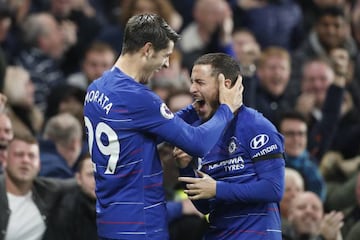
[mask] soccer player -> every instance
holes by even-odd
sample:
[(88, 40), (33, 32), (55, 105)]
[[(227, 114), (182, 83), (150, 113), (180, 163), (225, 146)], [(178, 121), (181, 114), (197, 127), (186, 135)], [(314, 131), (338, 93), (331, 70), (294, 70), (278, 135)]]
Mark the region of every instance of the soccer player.
[[(279, 203), (282, 197), (284, 189), (284, 176), (283, 139), (271, 122), (260, 113), (243, 105), (238, 111), (229, 126), (214, 147), (205, 157), (198, 159), (198, 171), (193, 171), (190, 167), (182, 169), (183, 176), (178, 179), (186, 184), (186, 192), (199, 211), (209, 215), (210, 226), (205, 238), (207, 240), (243, 240), (247, 239), (256, 240), (281, 240), (281, 224), (279, 210)], [(190, 91), (195, 99), (203, 103), (197, 109), (199, 121), (193, 122), (194, 125), (205, 124), (219, 107), (217, 84), (217, 76), (225, 77), (225, 84), (229, 87), (233, 85), (239, 73), (239, 67), (236, 61), (227, 55), (219, 53), (205, 54), (195, 62), (192, 70)], [(190, 157), (180, 150), (175, 148), (174, 155), (180, 167), (184, 167), (190, 162)]]
[[(164, 140), (185, 150), (196, 156), (204, 156), (216, 143), (226, 126), (234, 118), (234, 113), (242, 104), (242, 93), (241, 76), (238, 84), (231, 89), (225, 88), (224, 78), (219, 78), (219, 96), (221, 104), (211, 120), (199, 127), (191, 126), (172, 113), (157, 95), (144, 85), (155, 71), (168, 67), (169, 63), (169, 56), (172, 52), (175, 42), (180, 38), (160, 16), (151, 14), (135, 15), (129, 19), (124, 31), (123, 47), (122, 52), (112, 69), (104, 73), (100, 79), (96, 80), (88, 87), (84, 104), (84, 118), (87, 131), (89, 148), (94, 165), (97, 201), (97, 224), (99, 236), (106, 239), (131, 239), (164, 240), (168, 239), (165, 198), (162, 186), (162, 169), (156, 146), (160, 140)], [(196, 117), (196, 113), (191, 104), (188, 109), (188, 113)]]

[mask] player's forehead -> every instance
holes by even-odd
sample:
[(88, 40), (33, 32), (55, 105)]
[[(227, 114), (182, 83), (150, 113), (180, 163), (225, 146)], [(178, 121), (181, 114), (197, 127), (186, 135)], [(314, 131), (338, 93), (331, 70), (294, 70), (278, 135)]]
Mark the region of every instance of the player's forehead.
[(196, 80), (193, 78), (202, 78), (211, 77), (213, 72), (212, 66), (209, 64), (195, 64), (192, 69), (191, 76), (192, 80)]

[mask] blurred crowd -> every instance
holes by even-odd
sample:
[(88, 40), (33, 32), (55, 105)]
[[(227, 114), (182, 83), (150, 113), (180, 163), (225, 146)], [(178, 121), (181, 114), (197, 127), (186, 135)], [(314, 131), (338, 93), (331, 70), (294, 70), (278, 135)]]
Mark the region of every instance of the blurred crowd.
[[(286, 189), (281, 205), (284, 239), (303, 239), (350, 240), (359, 239), (360, 233), (360, 24), (360, 0), (105, 0), (0, 0), (0, 128), (0, 212), (4, 217), (0, 216), (0, 239), (96, 239), (94, 179), (85, 136), (82, 109), (87, 86), (110, 68), (121, 51), (123, 30), (128, 19), (135, 14), (149, 12), (160, 14), (182, 37), (170, 58), (170, 67), (154, 75), (149, 87), (160, 96), (173, 112), (193, 102), (189, 92), (191, 67), (195, 60), (204, 53), (217, 52), (227, 53), (238, 61), (244, 78), (244, 104), (254, 108), (275, 124), (285, 138), (286, 172)], [(172, 156), (172, 146), (165, 143), (159, 146), (164, 172), (164, 185), (169, 203), (169, 224), (171, 240), (184, 239), (200, 239), (207, 226), (206, 217), (197, 212), (183, 193), (177, 180), (178, 170)]]

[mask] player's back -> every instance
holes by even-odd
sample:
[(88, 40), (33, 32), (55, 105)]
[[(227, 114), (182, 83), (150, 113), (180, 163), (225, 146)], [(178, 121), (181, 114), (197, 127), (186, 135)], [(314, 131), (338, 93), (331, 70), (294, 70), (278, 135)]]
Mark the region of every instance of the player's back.
[(97, 220), (99, 236), (115, 239), (167, 239), (167, 227), (166, 212), (162, 182), (162, 170), (156, 149), (155, 137), (144, 130), (152, 125), (149, 116), (143, 117), (146, 112), (147, 104), (153, 104), (149, 100), (158, 101), (147, 87), (138, 83), (123, 73), (118, 68), (113, 68), (89, 86), (84, 103), (84, 113), (89, 142), (89, 147), (94, 165), (96, 183), (97, 205)]

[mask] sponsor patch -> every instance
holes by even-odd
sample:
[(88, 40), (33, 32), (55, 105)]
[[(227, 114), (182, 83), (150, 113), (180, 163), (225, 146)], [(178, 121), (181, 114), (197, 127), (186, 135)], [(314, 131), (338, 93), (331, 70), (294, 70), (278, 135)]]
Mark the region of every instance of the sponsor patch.
[(265, 134), (260, 134), (256, 136), (250, 141), (250, 147), (253, 149), (258, 149), (264, 146), (269, 140), (269, 136)]
[(167, 119), (172, 119), (174, 116), (174, 114), (170, 111), (165, 103), (162, 103), (160, 107), (160, 111), (161, 115)]

